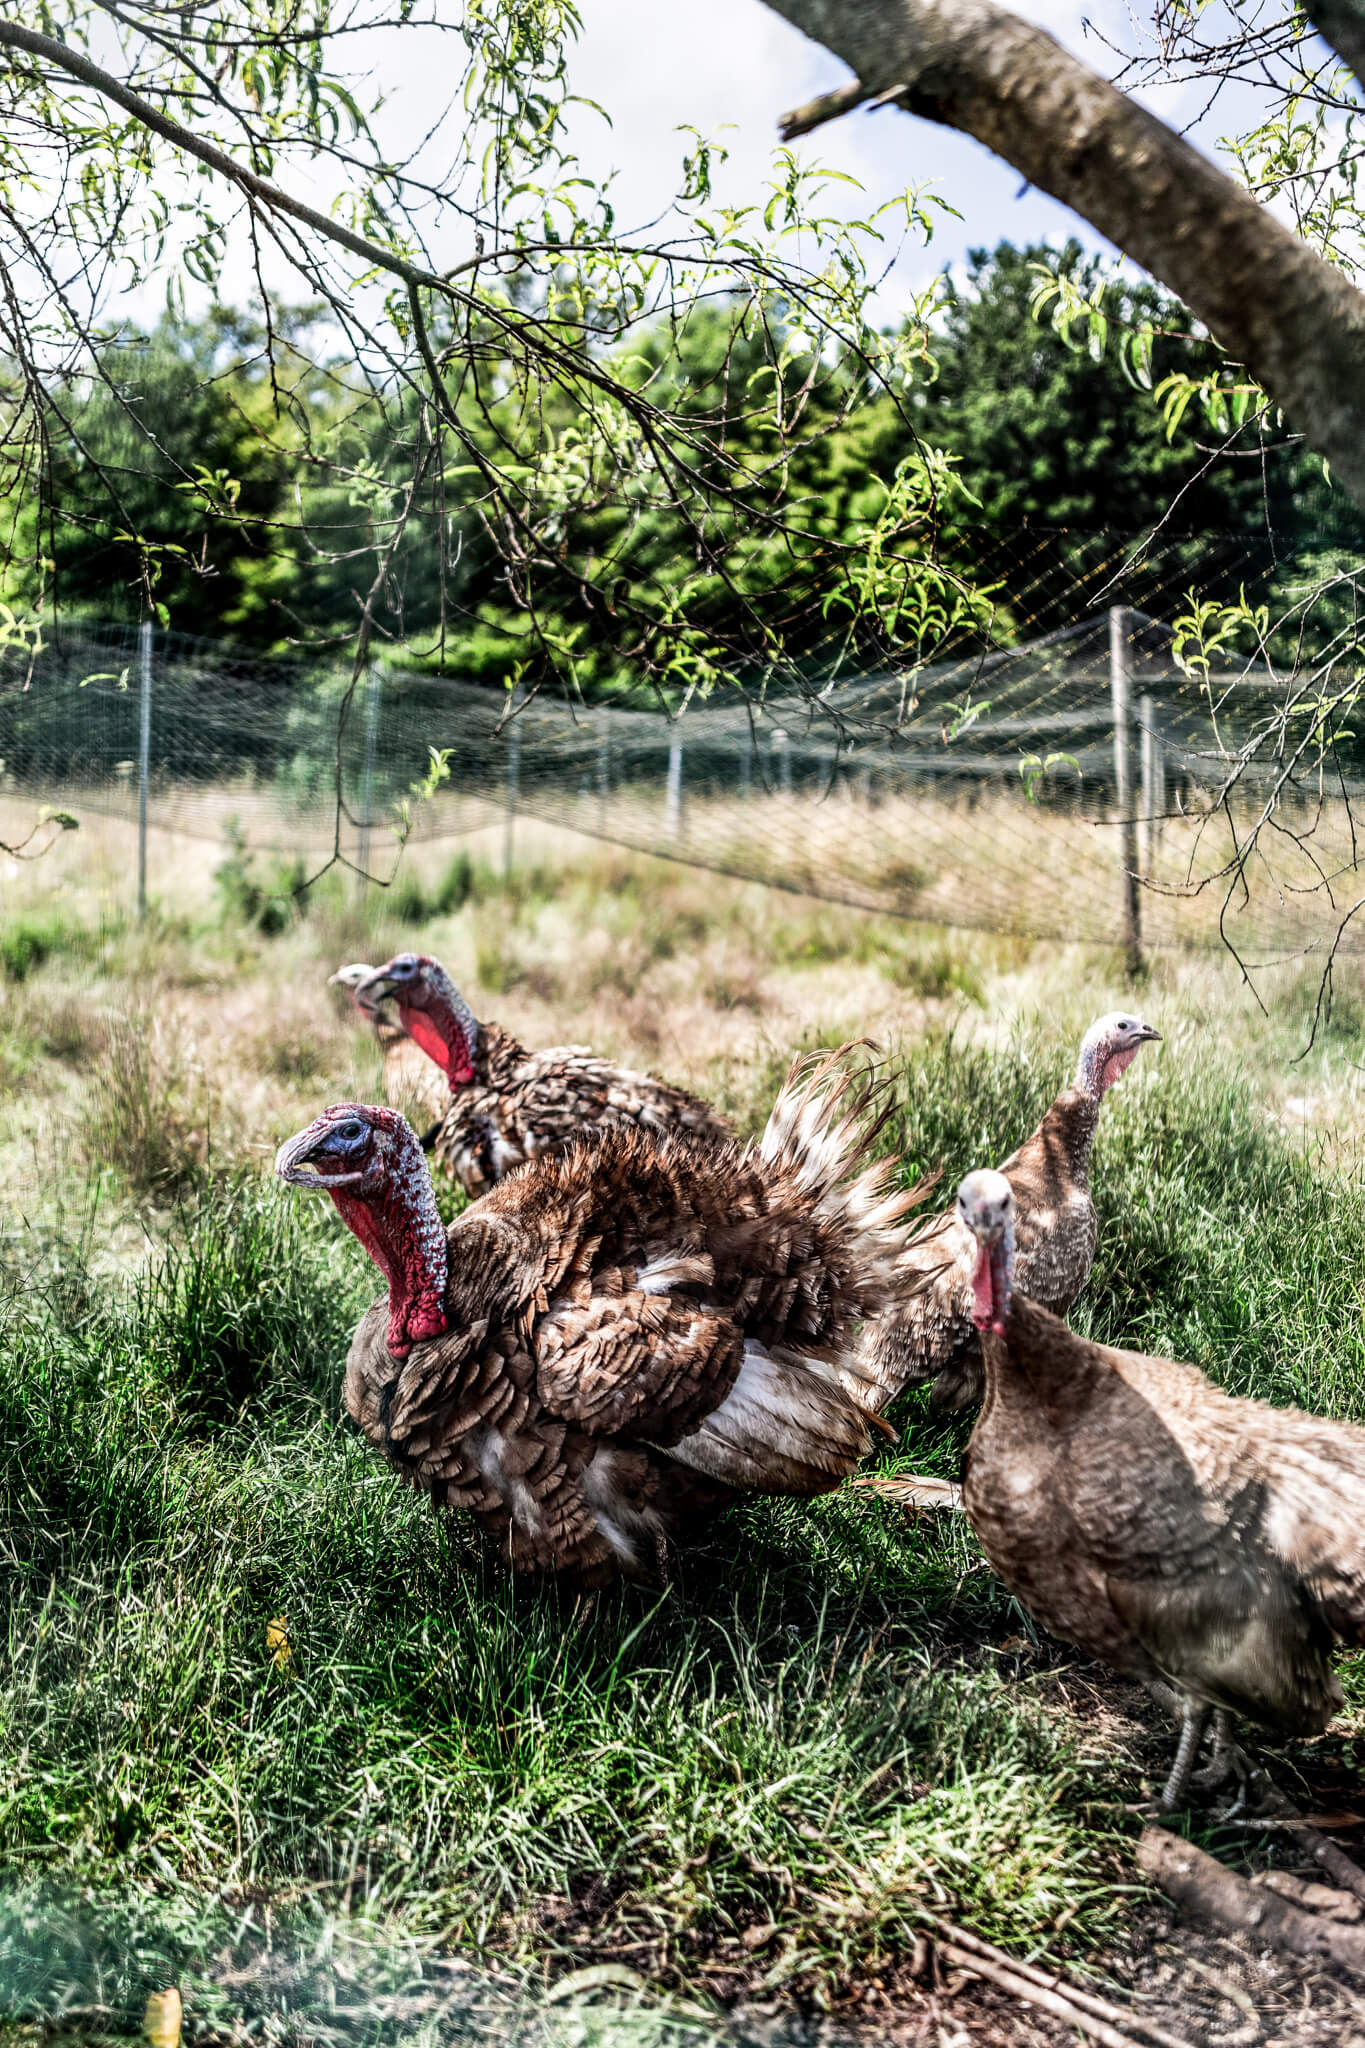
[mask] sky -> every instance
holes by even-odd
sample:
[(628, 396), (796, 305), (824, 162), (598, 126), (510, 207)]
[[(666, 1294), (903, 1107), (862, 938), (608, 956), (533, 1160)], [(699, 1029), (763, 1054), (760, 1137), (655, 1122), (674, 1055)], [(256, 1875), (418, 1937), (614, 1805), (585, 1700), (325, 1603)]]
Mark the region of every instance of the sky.
[[(689, 0), (684, 36), (668, 9), (642, 9), (631, 0), (583, 0), (584, 32), (570, 70), (575, 89), (602, 103), (612, 115), (611, 130), (584, 116), (575, 129), (584, 160), (594, 171), (616, 168), (623, 193), (645, 213), (676, 184), (681, 124), (690, 123), (721, 140), (731, 153), (719, 185), (725, 197), (750, 197), (761, 191), (770, 167), (779, 113), (848, 80), (847, 67), (756, 0)], [(801, 155), (853, 176), (880, 202), (911, 184), (929, 186), (963, 214), (961, 222), (944, 217), (916, 269), (931, 273), (960, 258), (967, 248), (1001, 240), (1060, 239), (1077, 232), (1089, 246), (1101, 246), (1093, 230), (1036, 189), (1022, 192), (1019, 175), (969, 139), (889, 107), (873, 112), (859, 110), (823, 127), (796, 145)], [(1066, 0), (1042, 0), (1025, 10), (1093, 64), (1106, 54), (1083, 34), (1081, 10)]]
[[(585, 169), (595, 180), (613, 173), (617, 224), (625, 230), (655, 220), (678, 187), (687, 125), (700, 130), (730, 153), (715, 177), (718, 196), (738, 204), (762, 199), (771, 170), (780, 113), (848, 79), (847, 68), (757, 0), (690, 0), (683, 11), (640, 6), (639, 0), (580, 0), (583, 29), (568, 66), (573, 91), (607, 109), (611, 124), (586, 107), (575, 113), (570, 132)], [(1094, 230), (968, 138), (888, 107), (874, 112), (859, 109), (798, 142), (799, 155), (857, 179), (864, 193), (845, 192), (842, 205), (859, 213), (916, 185), (929, 188), (959, 211), (960, 220), (940, 213), (931, 244), (909, 249), (874, 301), (874, 315), (892, 323), (915, 291), (948, 266), (960, 271), (968, 249), (1004, 240), (1061, 242), (1074, 233), (1090, 249), (1107, 248)], [(365, 40), (366, 87), (358, 98), (384, 97), (374, 126), (381, 143), (399, 157), (441, 117), (455, 87), (450, 42), (429, 30), (406, 28), (371, 32)], [(1126, 0), (1016, 0), (1016, 11), (1035, 19), (1092, 68), (1112, 75), (1119, 62), (1103, 37), (1130, 44), (1135, 28)], [(1209, 150), (1227, 114), (1200, 124), (1197, 88), (1167, 89), (1147, 97), (1153, 111), (1178, 127), (1194, 123), (1191, 139)], [(441, 269), (471, 253), (467, 228), (448, 212), (431, 237), (432, 261)], [(245, 306), (256, 296), (244, 237), (227, 263), (220, 296)], [(328, 170), (311, 186), (306, 166), (295, 159), (286, 181), (297, 195), (325, 208), (336, 195)], [(162, 294), (146, 286), (122, 302), (125, 315), (155, 318)], [(299, 282), (267, 255), (265, 275), (288, 299), (300, 296)], [(194, 311), (203, 295), (186, 293)]]

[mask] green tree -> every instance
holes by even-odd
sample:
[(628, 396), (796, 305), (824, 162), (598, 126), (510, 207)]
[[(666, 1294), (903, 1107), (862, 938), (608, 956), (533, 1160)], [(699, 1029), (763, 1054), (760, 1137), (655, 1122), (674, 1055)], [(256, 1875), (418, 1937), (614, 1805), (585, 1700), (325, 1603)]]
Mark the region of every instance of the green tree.
[[(1031, 310), (1041, 270), (1053, 269), (1088, 296), (1105, 271), (1074, 239), (1063, 248), (1001, 244), (969, 253), (965, 285), (949, 292), (941, 336), (935, 341), (938, 377), (915, 393), (914, 418), (925, 437), (951, 448), (986, 524), (1005, 528), (1021, 523), (1137, 534), (1172, 512), (1180, 529), (1205, 531), (1265, 524), (1261, 470), (1201, 451), (1189, 416), (1170, 439), (1150, 393), (1127, 376), (1115, 348), (1093, 355), (1083, 336), (1069, 341)], [(1173, 366), (1204, 375), (1219, 359), (1213, 345), (1191, 337), (1189, 317), (1171, 297), (1146, 281), (1108, 285), (1103, 294), (1104, 311), (1113, 326), (1157, 328), (1150, 376), (1157, 381)], [(1286, 435), (1267, 445), (1267, 474), (1274, 511), (1286, 514), (1298, 461)]]
[[(11, 502), (39, 501), (19, 536), (29, 592), (44, 560), (85, 599), (101, 577), (141, 575), (143, 599), (179, 622), (200, 623), (209, 579), (235, 582), (217, 616), (246, 630), (289, 619), (298, 638), (349, 636), (357, 675), (377, 637), (437, 656), (459, 635), (506, 628), (501, 679), (584, 688), (619, 661), (674, 708), (724, 676), (805, 691), (811, 631), (838, 625), (831, 584), (859, 593), (844, 633), (893, 657), (908, 624), (918, 645), (953, 611), (958, 578), (937, 563), (929, 532), (949, 480), (916, 448), (890, 514), (851, 533), (820, 532), (794, 486), (807, 442), (879, 400), (902, 406), (916, 361), (871, 323), (872, 269), (932, 222), (911, 193), (851, 222), (835, 211), (822, 177), (779, 150), (768, 189), (737, 209), (716, 202), (705, 138), (682, 139), (677, 209), (665, 231), (621, 232), (613, 195), (584, 179), (566, 141), (567, 54), (579, 26), (571, 0), (401, 0), (298, 18), (267, 0), (235, 0), (207, 14), (134, 1), (45, 0), (34, 25), (0, 20), (0, 261), (27, 287), (1, 310)], [(183, 322), (182, 271), (214, 291), (233, 243), (257, 259), (268, 240), (322, 318), (294, 333), (258, 259), (260, 349), (229, 385), (211, 359), (169, 390), (170, 427), (160, 433), (105, 376), (110, 291), (170, 280), (173, 322)], [(366, 101), (366, 36), (401, 29), (450, 74), (446, 117), (404, 157), (379, 142)], [(700, 408), (675, 342), (708, 299), (751, 364), (741, 387), (727, 379)], [(669, 545), (671, 573), (637, 573), (632, 535), (653, 523)], [(336, 189), (327, 207), (298, 197), (302, 181)], [(180, 406), (190, 407), (196, 447), (181, 451)], [(32, 178), (35, 151), (54, 174)]]

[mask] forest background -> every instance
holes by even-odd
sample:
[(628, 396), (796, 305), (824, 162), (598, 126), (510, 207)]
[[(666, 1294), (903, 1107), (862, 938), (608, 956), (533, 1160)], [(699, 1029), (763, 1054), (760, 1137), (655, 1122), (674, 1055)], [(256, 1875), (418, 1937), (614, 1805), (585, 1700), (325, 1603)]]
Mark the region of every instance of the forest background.
[[(1304, 441), (1283, 425), (1232, 451), (1216, 443), (1202, 409), (1163, 410), (1152, 398), (1164, 378), (1209, 378), (1220, 354), (1168, 292), (1122, 277), (1076, 242), (972, 249), (960, 281), (941, 277), (933, 317), (889, 336), (918, 350), (921, 373), (905, 400), (884, 396), (850, 410), (829, 400), (827, 431), (805, 433), (792, 486), (834, 544), (853, 551), (881, 514), (898, 474), (921, 446), (945, 453), (956, 485), (951, 518), (935, 538), (966, 579), (982, 528), (998, 535), (1162, 532), (1183, 554), (1202, 596), (1237, 601), (1238, 577), (1219, 573), (1216, 540), (1232, 535), (1248, 541), (1272, 599), (1282, 565), (1301, 583), (1361, 549), (1365, 521)], [(57, 598), (66, 619), (135, 620), (147, 608), (147, 560), (154, 560), (157, 613), (180, 630), (268, 652), (331, 647), (350, 638), (373, 572), (377, 514), (411, 476), (420, 426), (417, 400), (386, 404), (353, 372), (321, 305), (275, 309), (272, 333), (250, 312), (227, 306), (110, 335), (99, 380), (82, 373), (55, 387), (49, 413), (47, 487), (14, 505), (5, 565), (5, 601), (22, 616)], [(388, 594), (389, 633), (407, 639), (407, 656), (470, 679), (504, 685), (527, 652), (523, 602), (473, 505), (460, 506), (443, 477), (418, 494)], [(656, 350), (701, 432), (758, 460), (770, 422), (743, 399), (763, 351), (736, 345), (732, 312), (699, 302)], [(573, 549), (618, 554), (630, 528), (631, 575), (644, 587), (689, 550), (685, 516), (620, 498), (582, 511)], [(1036, 304), (1049, 276), (1062, 278), (1118, 332), (1153, 331), (1152, 359), (1140, 383), (1117, 348), (1095, 349)], [(1032, 594), (1018, 620), (1036, 634), (1071, 622), (1066, 601)], [(633, 672), (605, 651), (601, 666), (578, 665), (578, 679), (605, 692), (632, 688)], [(743, 604), (784, 599), (770, 562), (753, 563)], [(1008, 559), (992, 618), (996, 640), (1012, 638)], [(570, 602), (555, 623), (561, 636), (586, 620)], [(469, 400), (467, 432), (479, 438), (481, 401)], [(561, 396), (557, 432), (573, 428), (571, 400)], [(539, 422), (522, 420), (528, 462)], [(814, 606), (806, 632), (818, 639), (824, 614)]]

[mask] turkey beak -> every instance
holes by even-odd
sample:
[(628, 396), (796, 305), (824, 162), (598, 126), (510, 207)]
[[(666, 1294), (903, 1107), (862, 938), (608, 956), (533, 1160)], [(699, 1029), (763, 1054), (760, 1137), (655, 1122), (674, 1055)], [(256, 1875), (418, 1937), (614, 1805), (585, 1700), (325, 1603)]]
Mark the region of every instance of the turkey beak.
[(1162, 1042), (1164, 1036), (1158, 1030), (1144, 1023), (1141, 1027), (1138, 1034), (1139, 1042)]
[(344, 967), (328, 977), (328, 985), (343, 988), (357, 1007), (367, 1014), (371, 1013), (371, 1003), (362, 997), (362, 991), (371, 975), (372, 971), (367, 969), (358, 977), (354, 968)]
[(383, 1001), (396, 993), (396, 985), (382, 968), (371, 973), (354, 991), (355, 1000), (360, 1007), (370, 1013), (374, 1013)]
[(285, 1182), (309, 1191), (331, 1192), (357, 1185), (364, 1178), (362, 1173), (354, 1172), (330, 1175), (310, 1169), (310, 1163), (324, 1154), (329, 1132), (327, 1127), (320, 1128), (316, 1123), (283, 1143), (277, 1152), (274, 1163), (274, 1172)]

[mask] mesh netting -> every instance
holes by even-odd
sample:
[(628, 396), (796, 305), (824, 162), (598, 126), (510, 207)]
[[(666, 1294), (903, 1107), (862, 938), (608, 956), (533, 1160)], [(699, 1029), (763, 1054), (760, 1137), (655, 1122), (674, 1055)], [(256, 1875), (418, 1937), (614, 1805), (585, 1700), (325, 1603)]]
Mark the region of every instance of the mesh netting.
[[(1355, 806), (1365, 785), (1353, 743), (1294, 752), (1312, 719), (1303, 706), (1287, 721), (1283, 706), (1327, 687), (1309, 673), (1233, 668), (1193, 677), (1174, 660), (1171, 623), (1192, 581), (1186, 543), (1162, 572), (1095, 538), (1066, 558), (1053, 535), (1013, 563), (1011, 616), (1061, 611), (1066, 568), (1071, 594), (1112, 601), (1010, 647), (984, 637), (890, 672), (812, 681), (805, 696), (749, 678), (670, 719), (661, 712), (575, 706), (545, 691), (513, 706), (501, 692), (392, 667), (374, 668), (347, 701), (348, 670), (315, 662), (271, 661), (164, 632), (76, 623), (48, 629), (39, 652), (10, 649), (0, 661), (0, 785), (7, 794), (136, 818), (143, 792), (153, 826), (220, 840), (228, 813), (249, 845), (324, 856), (336, 840), (349, 859), (389, 867), (396, 814), (425, 773), (430, 749), (449, 750), (450, 780), (411, 814), (413, 836), (440, 839), (521, 813), (606, 840), (829, 899), (940, 923), (1100, 942), (1125, 940), (1126, 875), (1135, 874), (1143, 944), (1203, 944), (1225, 936), (1251, 956), (1325, 945), (1355, 898)], [(1235, 882), (1218, 878), (1274, 797), (1274, 828)], [(1166, 620), (1133, 602), (1138, 593), (1165, 607)]]

